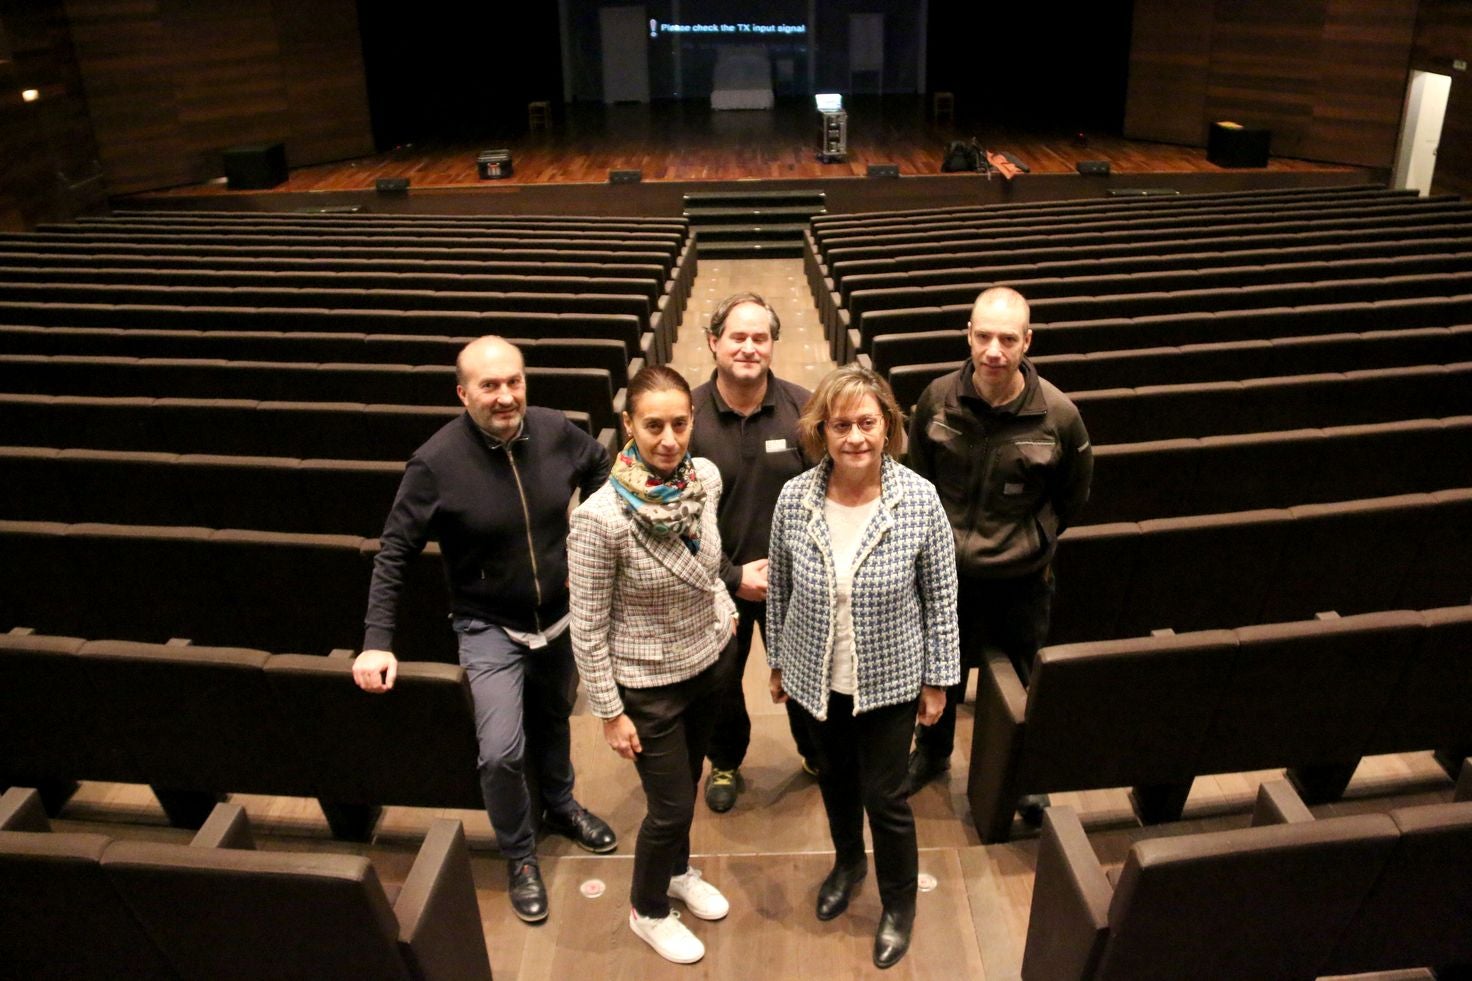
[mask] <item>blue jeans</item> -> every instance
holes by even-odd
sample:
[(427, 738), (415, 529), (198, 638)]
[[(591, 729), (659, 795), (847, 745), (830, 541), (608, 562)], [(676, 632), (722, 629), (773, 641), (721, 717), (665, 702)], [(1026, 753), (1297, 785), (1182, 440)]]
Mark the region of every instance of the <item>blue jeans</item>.
[(564, 813), (572, 807), (574, 774), (570, 756), (570, 717), (576, 694), (577, 679), (569, 632), (535, 650), (513, 641), (499, 626), (471, 618), (456, 618), (452, 623), (459, 640), (459, 660), (468, 677), (474, 705), (479, 752), (478, 769), (483, 798), (502, 854), (510, 861), (519, 862), (536, 856), (536, 835), (526, 772), (529, 759), (539, 785), (542, 809)]

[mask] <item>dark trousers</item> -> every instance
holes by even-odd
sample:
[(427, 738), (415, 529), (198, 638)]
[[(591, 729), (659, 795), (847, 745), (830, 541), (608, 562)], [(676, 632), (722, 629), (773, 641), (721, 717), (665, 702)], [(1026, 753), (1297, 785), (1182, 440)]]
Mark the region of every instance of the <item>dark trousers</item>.
[(970, 669), (981, 664), (983, 647), (998, 647), (1007, 654), (1024, 686), (1028, 685), (1033, 662), (1038, 650), (1045, 642), (1049, 626), (1054, 584), (1051, 568), (1046, 567), (1038, 572), (1021, 577), (995, 580), (962, 576), (958, 582), (959, 639), (962, 658), (962, 675), (958, 684), (947, 689), (946, 705), (939, 720), (933, 725), (919, 727), (915, 745), (932, 760), (948, 759), (954, 747), (957, 706), (963, 701)]
[[(765, 602), (739, 599), (734, 600), (740, 613), (736, 638), (735, 665), (721, 693), (708, 754), (714, 769), (737, 769), (743, 761), (750, 744), (751, 722), (746, 706), (743, 680), (756, 626), (760, 625), (765, 639)], [(813, 760), (814, 753), (805, 728), (798, 719), (795, 704), (789, 701), (786, 705), (790, 730), (799, 753), (804, 759)]]
[(635, 849), (631, 903), (640, 916), (663, 918), (669, 914), (668, 885), (671, 877), (685, 872), (689, 862), (689, 833), (694, 814), (696, 791), (715, 719), (716, 707), (726, 676), (735, 665), (735, 639), (724, 648), (717, 662), (694, 677), (675, 684), (641, 689), (619, 687), (625, 713), (634, 724), (642, 748), (634, 762), (647, 799), (647, 812), (639, 831)]
[(483, 797), (502, 855), (516, 863), (535, 856), (536, 837), (527, 777), (528, 759), (537, 776), (540, 795), (539, 808), (560, 812), (572, 807), (574, 775), (571, 759), (569, 719), (574, 703), (578, 679), (568, 631), (537, 651), (513, 641), (500, 627), (476, 619), (458, 618), (452, 623), (459, 639), (459, 660), (467, 675), (474, 703), (479, 757), (478, 770)]
[(919, 701), (883, 707), (854, 716), (852, 696), (830, 692), (827, 719), (821, 722), (800, 706), (798, 711), (818, 752), (819, 783), (838, 864), (848, 866), (864, 863), (863, 819), (867, 813), (873, 843), (876, 878), (885, 910), (913, 909), (917, 893), (918, 867), (917, 839), (912, 811), (902, 791), (910, 742)]

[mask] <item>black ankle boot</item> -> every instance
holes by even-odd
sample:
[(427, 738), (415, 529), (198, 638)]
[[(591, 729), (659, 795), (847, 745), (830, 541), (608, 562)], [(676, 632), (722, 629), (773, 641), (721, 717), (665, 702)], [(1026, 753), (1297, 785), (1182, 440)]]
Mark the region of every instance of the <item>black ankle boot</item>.
[(819, 920), (826, 921), (833, 919), (846, 910), (853, 895), (867, 874), (867, 865), (865, 860), (850, 865), (836, 864), (824, 880), (819, 891), (816, 906), (816, 915)]
[(902, 959), (909, 948), (915, 913), (913, 908), (906, 909), (885, 909), (876, 932), (873, 951), (873, 961), (876, 967), (883, 969), (891, 967)]

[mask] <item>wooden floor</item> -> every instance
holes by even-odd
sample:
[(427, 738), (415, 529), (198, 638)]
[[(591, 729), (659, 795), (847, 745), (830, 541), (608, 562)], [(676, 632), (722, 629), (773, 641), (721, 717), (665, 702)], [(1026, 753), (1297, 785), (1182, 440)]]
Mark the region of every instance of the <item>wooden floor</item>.
[[(904, 176), (939, 175), (950, 141), (977, 139), (988, 148), (1013, 153), (1039, 174), (1072, 173), (1078, 161), (1101, 160), (1120, 173), (1181, 174), (1223, 172), (1198, 148), (1129, 140), (1110, 135), (1011, 131), (968, 118), (962, 105), (956, 122), (933, 120), (928, 99), (916, 96), (873, 96), (848, 99), (848, 155), (845, 161), (825, 163), (818, 161), (818, 116), (810, 101), (781, 102), (771, 110), (713, 111), (703, 102), (666, 102), (653, 105), (557, 105), (552, 128), (528, 132), (524, 119), (507, 120), (481, 143), (449, 145), (409, 145), (369, 157), (294, 169), (279, 192), (369, 190), (380, 177), (408, 177), (415, 188), (605, 183), (611, 169), (639, 169), (645, 181), (808, 180), (865, 176), (870, 164), (896, 164)], [(509, 178), (483, 182), (477, 177), (476, 152), (493, 146), (512, 150), (514, 168)], [(1265, 172), (1275, 174), (1361, 170), (1317, 162), (1272, 157)], [(149, 196), (229, 194), (222, 179), (209, 185), (181, 187)]]
[[(645, 806), (634, 769), (604, 746), (599, 724), (580, 703), (572, 723), (578, 799), (611, 822), (622, 838), (616, 854), (589, 856), (561, 838), (548, 838), (540, 849), (553, 912), (545, 924), (525, 926), (509, 912), (504, 871), (485, 813), (388, 807), (371, 844), (360, 846), (333, 841), (313, 800), (240, 795), (265, 849), (352, 852), (371, 856), (385, 882), (402, 883), (429, 820), (447, 814), (465, 822), (491, 963), (498, 981), (542, 979), (802, 979), (876, 977), (869, 951), (881, 909), (871, 877), (846, 915), (821, 924), (812, 913), (817, 885), (833, 859), (817, 787), (799, 768), (782, 711), (767, 698), (764, 658), (754, 650), (744, 681), (754, 738), (743, 772), (749, 788), (731, 813), (717, 816), (699, 804), (692, 834), (695, 865), (732, 900), (732, 914), (722, 923), (690, 922), (709, 950), (703, 962), (686, 968), (665, 963), (629, 931), (626, 922), (634, 838)], [(960, 710), (953, 772), (914, 797), (923, 873), (935, 879), (934, 889), (921, 895), (913, 950), (887, 977), (1007, 979), (1019, 978), (1037, 850), (1034, 834), (1019, 823), (1012, 843), (982, 847), (969, 819), (964, 790), (972, 726), (970, 702)], [(799, 260), (702, 260), (675, 354), (675, 364), (693, 382), (707, 378), (712, 364), (698, 330), (720, 298), (739, 289), (752, 289), (768, 297), (784, 320), (776, 361), (777, 373), (809, 386), (831, 367)], [(1197, 779), (1182, 822), (1145, 829), (1136, 824), (1123, 789), (1055, 794), (1053, 802), (1078, 808), (1101, 861), (1116, 866), (1136, 839), (1246, 826), (1257, 784), (1282, 772), (1266, 771)], [(1428, 753), (1374, 757), (1363, 762), (1343, 802), (1314, 810), (1323, 815), (1450, 800), (1452, 785)], [(58, 828), (181, 842), (189, 833), (169, 828), (146, 788), (89, 782), (67, 806)], [(602, 894), (589, 899), (584, 889), (597, 882)]]

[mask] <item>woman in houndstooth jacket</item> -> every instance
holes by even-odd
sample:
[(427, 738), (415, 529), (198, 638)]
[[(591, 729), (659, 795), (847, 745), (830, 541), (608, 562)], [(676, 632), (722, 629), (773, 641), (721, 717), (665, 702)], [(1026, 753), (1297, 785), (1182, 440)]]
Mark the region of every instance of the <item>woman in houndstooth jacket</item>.
[(630, 381), (623, 421), (631, 436), (615, 462), (608, 482), (574, 510), (568, 541), (572, 647), (592, 712), (603, 720), (604, 737), (612, 749), (635, 763), (649, 806), (636, 843), (629, 923), (632, 930), (671, 962), (690, 963), (701, 959), (705, 949), (670, 907), (670, 896), (681, 900), (693, 917), (720, 920), (730, 909), (725, 897), (689, 865), (689, 835), (699, 777), (716, 716), (717, 703), (734, 663), (735, 607), (718, 572), (722, 550), (716, 516), (721, 486), (719, 471), (708, 459), (692, 459), (687, 452), (693, 420), (690, 389), (684, 379), (668, 367), (645, 367)]
[(899, 961), (908, 949), (916, 906), (918, 855), (913, 815), (902, 790), (914, 722), (932, 723), (945, 704), (945, 688), (959, 680), (954, 539), (934, 486), (893, 459), (904, 421), (887, 384), (871, 371), (852, 364), (835, 370), (821, 381), (799, 420), (799, 434), (812, 456), (826, 455), (818, 466), (787, 482), (779, 498), (772, 523), (766, 638), (773, 700), (797, 702), (819, 754), (819, 783), (836, 852), (835, 865), (818, 890), (816, 913), (821, 921), (843, 913), (867, 870), (863, 839), (864, 813), (870, 821), (883, 914), (874, 940), (874, 963), (883, 969)]

